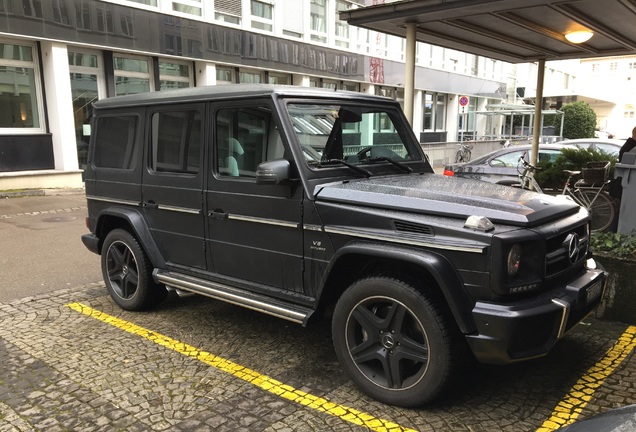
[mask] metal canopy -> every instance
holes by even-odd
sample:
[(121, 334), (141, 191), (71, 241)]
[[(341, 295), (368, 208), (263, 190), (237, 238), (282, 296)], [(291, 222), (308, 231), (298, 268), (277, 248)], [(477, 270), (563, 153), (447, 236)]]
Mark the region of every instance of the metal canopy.
[[(416, 37), (418, 41), (514, 63), (520, 63), (544, 60), (576, 59), (636, 54), (636, 0), (405, 0), (340, 12), (340, 18), (352, 25), (402, 37), (407, 37), (407, 24), (416, 24)], [(595, 34), (588, 42), (575, 44), (566, 41), (564, 34), (577, 30), (590, 30)]]

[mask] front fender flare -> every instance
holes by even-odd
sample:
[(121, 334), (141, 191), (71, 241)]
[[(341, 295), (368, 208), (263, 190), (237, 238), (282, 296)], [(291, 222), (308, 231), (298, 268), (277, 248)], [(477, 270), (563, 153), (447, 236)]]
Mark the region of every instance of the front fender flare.
[(381, 243), (363, 242), (352, 242), (339, 249), (333, 257), (326, 270), (321, 290), (323, 290), (331, 272), (337, 265), (338, 260), (345, 256), (350, 254), (389, 259), (404, 262), (418, 266), (431, 275), (439, 287), (440, 291), (447, 303), (451, 312), (461, 331), (465, 334), (473, 333), (477, 329), (471, 313), (475, 303), (472, 298), (466, 290), (458, 273), (453, 265), (441, 254), (429, 251), (394, 246)]

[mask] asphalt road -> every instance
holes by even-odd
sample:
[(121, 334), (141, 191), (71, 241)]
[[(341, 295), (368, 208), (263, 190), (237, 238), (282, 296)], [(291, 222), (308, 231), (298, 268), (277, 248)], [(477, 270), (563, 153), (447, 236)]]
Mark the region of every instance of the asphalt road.
[(80, 192), (61, 195), (52, 195), (32, 197), (4, 198), (0, 199), (0, 303), (46, 293), (56, 289), (77, 287), (92, 282), (96, 282), (102, 280), (98, 256), (88, 251), (81, 242), (80, 236), (86, 232), (85, 219), (87, 213), (85, 196)]

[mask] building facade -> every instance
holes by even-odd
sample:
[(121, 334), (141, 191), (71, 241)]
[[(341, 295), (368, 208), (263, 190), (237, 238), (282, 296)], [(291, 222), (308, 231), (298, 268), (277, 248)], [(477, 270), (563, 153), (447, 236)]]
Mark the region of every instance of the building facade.
[[(384, 95), (401, 101), (403, 97), (405, 43), (403, 39), (352, 27), (339, 19), (339, 11), (383, 1), (312, 0), (0, 0), (0, 189), (55, 187), (82, 187), (81, 174), (86, 160), (93, 100), (113, 96), (186, 87), (242, 83), (265, 83), (323, 87)], [(509, 64), (425, 44), (418, 44), (413, 130), (424, 141), (452, 141), (476, 137), (487, 132), (472, 112), (483, 111), (488, 104), (506, 99), (510, 90)], [(467, 96), (469, 104), (461, 108), (459, 104), (460, 96)]]

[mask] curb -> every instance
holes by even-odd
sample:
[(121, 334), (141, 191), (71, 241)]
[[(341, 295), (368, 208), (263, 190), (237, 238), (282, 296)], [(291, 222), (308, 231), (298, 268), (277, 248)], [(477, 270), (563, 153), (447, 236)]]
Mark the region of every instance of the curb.
[(83, 188), (67, 188), (65, 189), (30, 189), (11, 191), (0, 191), (0, 198), (17, 198), (22, 197), (45, 196), (72, 195), (83, 194), (86, 192)]

